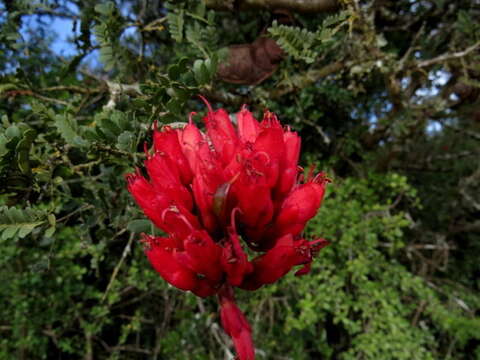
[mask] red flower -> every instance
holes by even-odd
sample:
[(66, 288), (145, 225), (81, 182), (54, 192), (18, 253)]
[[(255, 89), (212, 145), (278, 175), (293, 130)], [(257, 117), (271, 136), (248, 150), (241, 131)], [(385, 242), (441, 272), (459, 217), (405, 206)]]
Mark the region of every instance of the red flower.
[[(322, 202), (327, 181), (323, 173), (313, 177), (313, 169), (304, 183), (298, 164), (301, 140), (299, 136), (288, 128), (284, 129), (274, 114), (267, 111), (259, 123), (244, 106), (236, 116), (236, 127), (225, 109), (213, 110), (203, 97), (209, 110), (204, 118), (206, 133), (200, 131), (190, 118), (189, 122), (181, 131), (166, 127), (159, 131), (155, 123), (153, 155), (146, 149), (147, 158), (145, 164), (148, 180), (139, 172), (127, 175), (128, 189), (144, 212), (168, 236), (156, 238), (145, 236), (146, 254), (154, 269), (171, 285), (203, 297), (219, 294), (221, 322), (226, 332), (232, 337), (240, 360), (255, 359), (250, 326), (235, 303), (232, 286), (253, 290), (278, 280), (296, 266), (302, 266), (295, 275), (302, 275), (308, 272), (313, 258), (328, 242), (322, 239), (308, 241), (300, 236), (306, 224), (316, 213)], [(261, 253), (249, 261), (246, 247)]]

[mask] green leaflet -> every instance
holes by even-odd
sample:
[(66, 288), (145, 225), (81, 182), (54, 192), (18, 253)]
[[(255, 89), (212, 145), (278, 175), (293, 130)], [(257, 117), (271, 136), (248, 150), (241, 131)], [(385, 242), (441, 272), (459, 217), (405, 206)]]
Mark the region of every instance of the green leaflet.
[(0, 208), (0, 236), (2, 240), (7, 240), (16, 237), (23, 238), (32, 232), (37, 227), (45, 223), (45, 213), (41, 211), (29, 208), (25, 209), (20, 209), (13, 207), (9, 207), (4, 206)]
[[(274, 21), (272, 25), (268, 30), (283, 50), (289, 55), (298, 60), (302, 60), (309, 64), (315, 61), (320, 46), (331, 41), (335, 35), (346, 22), (348, 15), (348, 11), (342, 11), (335, 15), (327, 17), (317, 31), (313, 32), (303, 28), (293, 26), (281, 25)], [(331, 27), (337, 25), (333, 28)]]

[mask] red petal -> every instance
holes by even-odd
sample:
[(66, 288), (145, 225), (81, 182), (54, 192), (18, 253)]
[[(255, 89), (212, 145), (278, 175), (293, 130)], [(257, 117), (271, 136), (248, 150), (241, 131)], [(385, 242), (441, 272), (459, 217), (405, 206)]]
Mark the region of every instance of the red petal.
[(162, 213), (162, 229), (165, 229), (165, 231), (181, 239), (183, 239), (188, 236), (196, 229), (200, 229), (201, 227), (199, 223), (197, 218), (181, 205), (172, 205)]
[(173, 130), (167, 127), (164, 131), (154, 131), (154, 147), (156, 152), (161, 152), (169, 155), (170, 158), (175, 165), (178, 170), (180, 174), (181, 181), (184, 185), (188, 185), (191, 181), (193, 176), (188, 162), (182, 150), (179, 140), (179, 130)]
[(147, 217), (149, 217), (156, 226), (164, 230), (163, 226), (162, 215), (163, 211), (169, 206), (169, 201), (165, 194), (157, 193), (152, 185), (142, 176), (137, 173), (133, 174), (127, 175), (128, 189), (138, 204), (142, 209)]
[(222, 274), (222, 269), (220, 263), (220, 256), (223, 249), (213, 241), (205, 230), (191, 232), (193, 233), (184, 240), (183, 244), (185, 251), (177, 253), (177, 257), (179, 261), (197, 273), (204, 275), (211, 283), (217, 283), (221, 280)]
[(220, 109), (214, 112), (209, 112), (204, 118), (207, 130), (207, 133), (212, 142), (215, 149), (220, 156), (222, 163), (226, 165), (230, 162), (235, 152), (235, 149), (238, 143), (238, 137), (227, 112), (223, 109)]
[(275, 198), (280, 199), (290, 192), (295, 182), (298, 172), (297, 167), (300, 151), (301, 139), (295, 132), (288, 131), (283, 135), (285, 146), (285, 151), (280, 163), (280, 171), (281, 175), (279, 178), (274, 192)]
[(275, 282), (289, 272), (295, 264), (296, 266), (297, 254), (292, 236), (288, 234), (277, 240), (275, 246), (262, 255), (252, 260), (254, 270), (246, 279), (241, 287), (248, 290), (254, 290), (265, 284), (270, 284)]
[(146, 250), (146, 254), (150, 262), (154, 268), (167, 282), (176, 287), (183, 290), (194, 290), (197, 286), (197, 277), (195, 273), (177, 262), (173, 255), (173, 249), (163, 246), (161, 242), (168, 241), (168, 239), (162, 238), (156, 238), (154, 242), (151, 243), (150, 249)]
[(187, 160), (191, 170), (194, 172), (196, 171), (197, 161), (197, 151), (200, 146), (204, 141), (203, 135), (197, 127), (193, 124), (187, 124), (181, 133), (181, 140), (180, 144), (183, 152)]
[(295, 276), (302, 276), (308, 274), (311, 270), (311, 262), (306, 264), (303, 267), (296, 272), (295, 271)]
[(238, 206), (241, 211), (241, 221), (248, 227), (262, 227), (271, 221), (273, 214), (273, 203), (271, 199), (271, 194), (270, 189), (266, 186), (260, 186), (248, 185), (242, 186), (239, 182), (236, 191), (238, 202)]
[(193, 215), (182, 205), (177, 203), (172, 199), (168, 198), (167, 194), (160, 191), (156, 191), (155, 187), (151, 184), (142, 176), (138, 174), (133, 174), (127, 175), (128, 189), (132, 194), (139, 205), (143, 210), (146, 216), (158, 227), (164, 231), (177, 237), (182, 239), (189, 235), (193, 229), (199, 229), (200, 227), (197, 218)]
[(261, 128), (280, 128), (281, 130), (281, 125), (278, 119), (275, 114), (267, 110), (266, 112), (265, 110), (264, 116), (260, 124)]
[(303, 229), (306, 224), (316, 213), (321, 204), (325, 190), (325, 183), (318, 184), (313, 182), (310, 182), (299, 187), (292, 192), (290, 194), (283, 203), (279, 214), (275, 221), (274, 228), (275, 237), (290, 233), (294, 236), (299, 234)]
[(260, 131), (260, 125), (257, 120), (253, 117), (252, 113), (244, 106), (236, 115), (238, 127), (238, 131), (240, 139), (244, 142), (249, 142), (254, 143)]
[(261, 131), (254, 144), (254, 152), (257, 154), (265, 154), (268, 159), (268, 165), (267, 170), (265, 173), (267, 186), (272, 187), (277, 183), (279, 172), (280, 160), (284, 155), (284, 149), (283, 130), (280, 128), (268, 128)]
[(191, 210), (193, 206), (192, 196), (185, 186), (182, 184), (180, 176), (176, 167), (172, 162), (169, 156), (158, 153), (145, 161), (145, 165), (148, 173), (152, 181), (156, 191), (165, 193), (168, 197), (189, 210)]

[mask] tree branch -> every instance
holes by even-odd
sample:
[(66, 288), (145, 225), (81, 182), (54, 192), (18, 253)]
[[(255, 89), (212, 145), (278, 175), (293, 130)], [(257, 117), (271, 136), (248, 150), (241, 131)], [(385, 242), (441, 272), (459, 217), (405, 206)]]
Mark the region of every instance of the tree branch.
[(415, 67), (421, 68), (426, 67), (439, 63), (455, 59), (458, 59), (466, 56), (480, 47), (480, 42), (478, 42), (473, 45), (465, 49), (465, 50), (453, 53), (447, 53), (431, 59), (422, 61), (417, 63)]
[(7, 97), (26, 96), (28, 96), (33, 97), (41, 100), (59, 105), (66, 106), (70, 105), (69, 104), (68, 102), (58, 99), (44, 96), (37, 93), (32, 90), (10, 90), (5, 93), (6, 98)]
[(268, 10), (283, 9), (290, 10), (294, 12), (313, 13), (331, 11), (337, 8), (339, 4), (337, 0), (236, 0), (204, 0), (207, 7), (217, 10), (224, 11), (261, 9)]
[(119, 99), (122, 94), (132, 94), (137, 95), (141, 94), (140, 87), (138, 83), (130, 84), (124, 84), (112, 82), (107, 80), (106, 82), (108, 86), (110, 94), (110, 98), (108, 102), (104, 107), (104, 109), (114, 109)]
[(54, 86), (40, 89), (40, 91), (48, 92), (55, 91), (65, 91), (83, 93), (83, 94), (98, 93), (104, 91), (103, 89), (97, 88), (90, 88), (77, 86), (73, 85), (68, 85), (70, 86)]

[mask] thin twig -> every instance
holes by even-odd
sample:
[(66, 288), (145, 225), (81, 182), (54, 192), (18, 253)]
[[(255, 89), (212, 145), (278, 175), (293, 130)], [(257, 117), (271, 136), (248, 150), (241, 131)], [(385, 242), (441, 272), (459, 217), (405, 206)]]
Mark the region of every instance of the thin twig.
[(88, 88), (72, 85), (68, 86), (54, 86), (40, 89), (40, 91), (49, 91), (47, 92), (54, 91), (65, 91), (82, 93), (86, 94), (102, 92), (102, 90), (100, 89), (92, 88)]
[(68, 102), (54, 98), (50, 98), (39, 94), (31, 90), (13, 90), (6, 92), (6, 97), (25, 96), (29, 96), (34, 97), (47, 102), (53, 103), (64, 106), (68, 106), (69, 104)]
[(56, 220), (57, 223), (60, 222), (67, 220), (67, 219), (76, 214), (79, 212), (81, 212), (90, 209), (94, 207), (94, 205), (90, 204), (86, 204), (84, 205), (70, 213)]
[(410, 44), (410, 46), (398, 63), (397, 66), (397, 71), (398, 71), (404, 68), (404, 65), (407, 60), (415, 49), (416, 48), (415, 44), (416, 45), (420, 37), (423, 33), (425, 28), (425, 24), (424, 22), (418, 31), (414, 36)]
[(132, 233), (131, 234), (129, 239), (124, 249), (121, 257), (119, 261), (113, 271), (110, 280), (104, 293), (102, 297), (101, 301), (102, 303), (105, 299), (113, 283), (116, 278), (119, 271), (126, 257), (127, 257), (131, 250), (131, 245), (136, 234)]
[(444, 54), (437, 57), (419, 62), (415, 65), (417, 68), (421, 68), (430, 66), (438, 63), (445, 62), (450, 60), (462, 58), (466, 56), (480, 47), (480, 41), (462, 51), (451, 53)]

